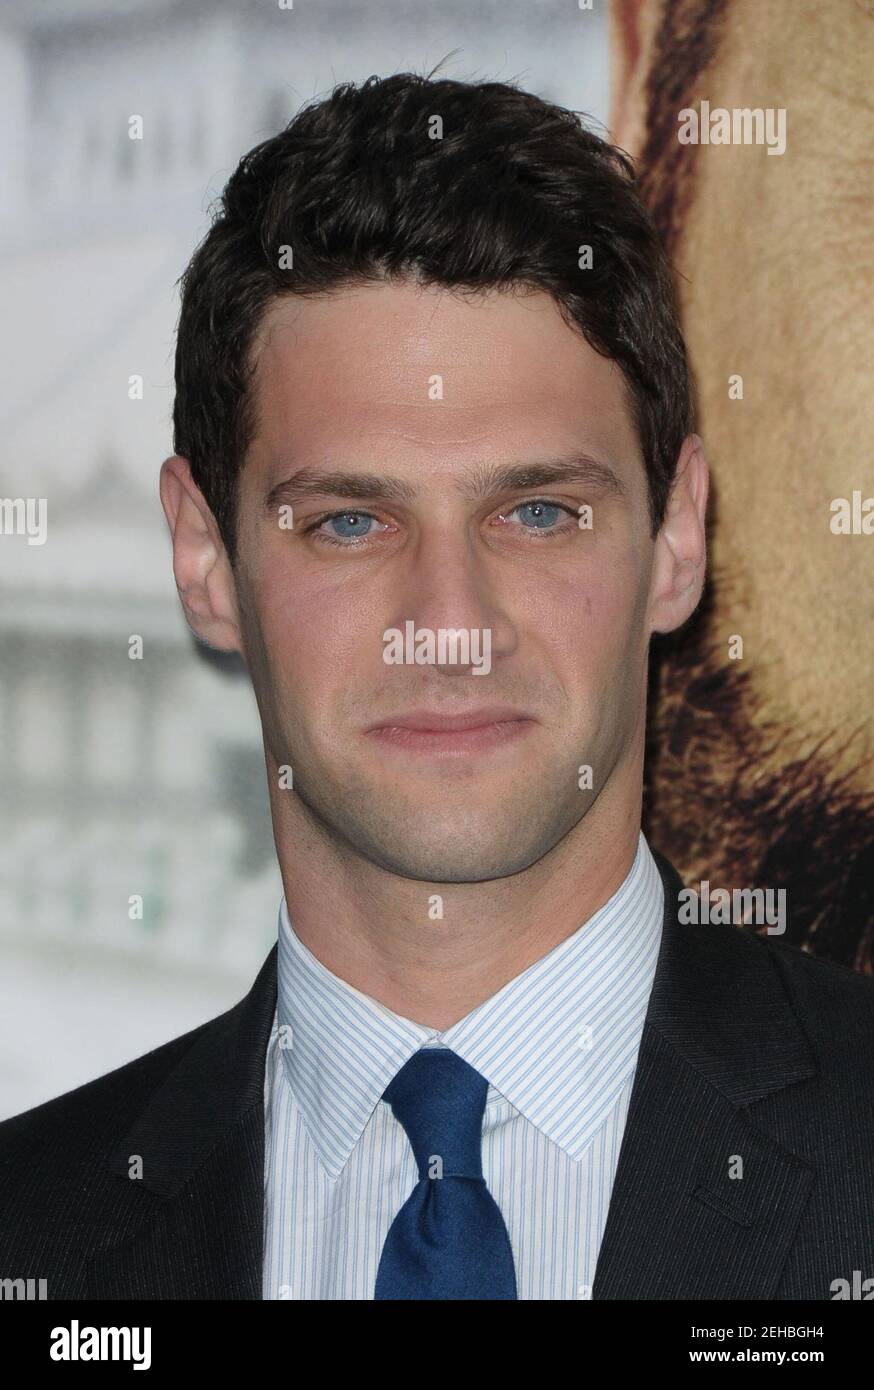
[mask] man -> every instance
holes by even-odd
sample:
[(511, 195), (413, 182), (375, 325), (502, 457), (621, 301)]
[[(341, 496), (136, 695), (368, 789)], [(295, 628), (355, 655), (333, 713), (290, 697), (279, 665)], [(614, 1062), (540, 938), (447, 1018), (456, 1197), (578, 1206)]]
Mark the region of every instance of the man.
[[(800, 5), (793, 0), (612, 0), (610, 137), (639, 160), (640, 186), (677, 273), (682, 321), (697, 386), (698, 414), (713, 472), (711, 585), (693, 623), (661, 646), (644, 825), (687, 880), (782, 884), (792, 907), (787, 940), (869, 974), (874, 970), (874, 646), (870, 639), (874, 565), (874, 482), (870, 442), (874, 418), (871, 384), (874, 207), (869, 176), (874, 7), (866, 0)], [(689, 111), (771, 111), (785, 126), (782, 143), (688, 141)], [(743, 659), (731, 659), (728, 642), (735, 633), (744, 638)]]
[(243, 159), (185, 276), (177, 351), (176, 452), (162, 467), (161, 495), (172, 535), (175, 578), (190, 626), (205, 643), (244, 654), (258, 701), (283, 894), (277, 942), (248, 996), (230, 1012), (89, 1085), (0, 1126), (3, 1268), (46, 1278), (53, 1297), (315, 1299), (832, 1298), (835, 1281), (874, 1271), (872, 1052), (874, 983), (732, 924), (690, 924), (681, 880), (640, 834), (648, 652), (651, 634), (672, 631), (693, 613), (704, 579), (707, 467), (701, 438), (691, 431), (687, 365), (665, 260), (625, 159), (564, 112), (513, 88), (400, 76), (337, 89)]

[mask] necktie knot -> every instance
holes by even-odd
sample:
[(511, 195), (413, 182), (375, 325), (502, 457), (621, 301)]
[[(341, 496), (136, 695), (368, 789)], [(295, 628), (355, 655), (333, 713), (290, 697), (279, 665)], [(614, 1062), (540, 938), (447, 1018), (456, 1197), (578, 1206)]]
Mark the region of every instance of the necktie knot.
[(489, 1082), (461, 1058), (446, 1048), (422, 1047), (403, 1066), (383, 1094), (408, 1136), (417, 1162), (420, 1179), (455, 1176), (482, 1180), (481, 1142), (483, 1117)]

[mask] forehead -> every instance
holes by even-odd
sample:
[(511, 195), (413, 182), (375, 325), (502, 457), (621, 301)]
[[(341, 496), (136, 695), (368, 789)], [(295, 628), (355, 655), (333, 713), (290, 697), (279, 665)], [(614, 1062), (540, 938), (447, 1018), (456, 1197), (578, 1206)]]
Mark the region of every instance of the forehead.
[(547, 293), (491, 290), (473, 297), (407, 282), (341, 289), (325, 296), (277, 298), (266, 310), (252, 345), (259, 427), (252, 453), (267, 467), (272, 459), (312, 466), (325, 457), (374, 461), (390, 453), (395, 464), (407, 459), (412, 470), (424, 463), (437, 473), (476, 453), (479, 458), (585, 449), (629, 474), (642, 466), (623, 377), (618, 365), (599, 354), (564, 319)]

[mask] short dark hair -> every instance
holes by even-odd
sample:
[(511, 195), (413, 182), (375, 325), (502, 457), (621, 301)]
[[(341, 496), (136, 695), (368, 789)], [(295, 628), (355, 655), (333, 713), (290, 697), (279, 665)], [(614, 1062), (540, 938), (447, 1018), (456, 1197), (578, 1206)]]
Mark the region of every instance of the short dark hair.
[[(692, 425), (692, 396), (687, 356), (679, 325), (671, 269), (652, 221), (638, 194), (631, 158), (587, 129), (577, 114), (502, 82), (470, 83), (405, 74), (338, 85), (327, 98), (304, 106), (284, 129), (245, 154), (225, 187), (211, 226), (183, 274), (175, 365), (174, 449), (189, 459), (194, 479), (213, 511), (232, 564), (236, 554), (237, 479), (257, 427), (251, 343), (266, 309), (279, 295), (314, 295), (357, 284), (410, 280), (469, 292), (522, 287), (549, 292), (567, 323), (576, 327), (595, 350), (619, 364), (647, 475), (652, 535), (661, 527), (680, 448)], [(580, 246), (592, 246), (592, 266), (580, 268)], [(283, 269), (281, 247), (292, 247), (293, 269)]]

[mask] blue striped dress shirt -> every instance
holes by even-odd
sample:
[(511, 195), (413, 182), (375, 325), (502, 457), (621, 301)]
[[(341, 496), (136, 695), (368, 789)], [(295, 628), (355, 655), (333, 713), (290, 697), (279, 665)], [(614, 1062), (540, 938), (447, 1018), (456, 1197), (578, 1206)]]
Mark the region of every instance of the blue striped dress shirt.
[(482, 1139), (483, 1175), (507, 1225), (515, 1262), (519, 1299), (589, 1299), (607, 1214), (661, 935), (664, 892), (657, 866), (641, 832), (633, 867), (615, 895), (578, 930), (443, 1033), (403, 1018), (334, 975), (298, 940), (283, 900), (279, 916), (277, 1008), (265, 1066), (265, 1180), (263, 1294), (264, 1299), (372, 1300), (380, 1255), (391, 1222), (419, 1179), (408, 1137), (381, 1095), (395, 1074), (420, 1046), (448, 1046), (489, 1080)]

